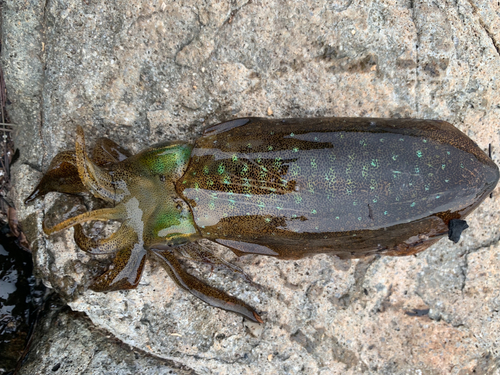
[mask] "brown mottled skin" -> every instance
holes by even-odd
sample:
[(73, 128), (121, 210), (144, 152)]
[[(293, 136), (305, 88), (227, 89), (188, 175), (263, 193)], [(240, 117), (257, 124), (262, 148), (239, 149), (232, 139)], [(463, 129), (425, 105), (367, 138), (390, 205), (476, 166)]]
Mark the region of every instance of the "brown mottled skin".
[[(285, 259), (297, 259), (318, 253), (330, 253), (345, 258), (358, 258), (373, 254), (408, 255), (422, 251), (448, 233), (451, 219), (463, 219), (481, 203), (496, 186), (499, 176), (498, 168), (474, 142), (450, 124), (442, 121), (404, 119), (328, 118), (279, 120), (256, 118), (235, 120), (209, 127), (193, 146), (181, 143), (162, 143), (133, 156), (110, 140), (99, 140), (90, 159), (86, 154), (83, 130), (78, 127), (75, 150), (58, 154), (27, 202), (52, 191), (75, 193), (87, 191), (111, 203), (112, 207), (85, 213), (43, 230), (48, 234), (74, 225), (76, 242), (82, 250), (95, 254), (113, 252), (116, 256), (112, 267), (95, 281), (91, 288), (100, 291), (134, 288), (138, 285), (147, 254), (160, 262), (176, 283), (210, 305), (238, 313), (254, 321), (262, 322), (260, 316), (244, 302), (204, 283), (185, 271), (178, 259), (180, 254), (188, 254), (192, 259), (223, 266), (241, 273), (238, 268), (219, 260), (195, 241), (206, 238), (230, 248), (238, 255), (253, 253)], [(106, 240), (96, 240), (86, 237), (80, 224), (87, 220), (122, 220), (122, 227)]]

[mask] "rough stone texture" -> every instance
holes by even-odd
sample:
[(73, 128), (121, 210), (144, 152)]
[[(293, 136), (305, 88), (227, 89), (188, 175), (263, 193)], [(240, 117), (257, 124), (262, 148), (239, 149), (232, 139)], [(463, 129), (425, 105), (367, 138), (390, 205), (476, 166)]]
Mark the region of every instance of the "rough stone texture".
[[(500, 4), (496, 1), (399, 1), (307, 0), (302, 2), (268, 1), (103, 1), (99, 0), (30, 2), (12, 0), (4, 2), (3, 58), (13, 121), (24, 125), (16, 141), (24, 156), (13, 172), (16, 183), (15, 197), (22, 219), (41, 230), (41, 221), (51, 212), (67, 212), (80, 201), (53, 194), (29, 208), (21, 203), (57, 151), (71, 148), (77, 123), (83, 126), (91, 145), (98, 136), (107, 136), (135, 151), (164, 139), (193, 140), (207, 124), (244, 116), (300, 117), (311, 116), (354, 116), (438, 118), (452, 122), (486, 150), (489, 142), (493, 144), (493, 160), (500, 159), (500, 93), (498, 75), (500, 68)], [(499, 224), (500, 189), (467, 219), (470, 226), (457, 246), (445, 239), (417, 257), (343, 261), (324, 255), (297, 261), (277, 261), (270, 258), (251, 256), (240, 259), (224, 254), (251, 275), (254, 285), (231, 273), (201, 269), (208, 281), (262, 310), (265, 324), (255, 325), (234, 314), (212, 308), (177, 288), (157, 264), (148, 266), (138, 290), (101, 294), (85, 291), (85, 285), (98, 270), (98, 262), (74, 247), (71, 229), (54, 236), (31, 238), (39, 276), (68, 300), (72, 309), (85, 312), (94, 323), (124, 342), (160, 358), (174, 360), (200, 373), (238, 374), (433, 373), (447, 374), (492, 373), (500, 371), (500, 293)]]
[(37, 330), (31, 344), (31, 349), (18, 375), (49, 374), (73, 374), (88, 375), (117, 374), (121, 375), (134, 374), (190, 375), (195, 374), (193, 370), (170, 361), (156, 357), (124, 344), (101, 329), (96, 328), (84, 314), (69, 311), (69, 308), (61, 308), (60, 303), (53, 301), (43, 317), (38, 322)]

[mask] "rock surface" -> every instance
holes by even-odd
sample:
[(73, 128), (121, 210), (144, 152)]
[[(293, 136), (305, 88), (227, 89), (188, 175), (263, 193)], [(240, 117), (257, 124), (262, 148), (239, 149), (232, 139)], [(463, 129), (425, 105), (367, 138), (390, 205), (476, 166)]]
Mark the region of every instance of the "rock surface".
[(237, 259), (229, 253), (223, 255), (244, 269), (254, 281), (253, 285), (230, 273), (201, 270), (209, 282), (262, 310), (265, 324), (255, 325), (234, 314), (209, 307), (176, 287), (157, 264), (150, 263), (137, 290), (99, 294), (84, 289), (98, 269), (100, 259), (92, 259), (74, 246), (71, 229), (48, 238), (39, 234), (42, 220), (52, 212), (65, 212), (82, 205), (78, 199), (54, 194), (31, 206), (21, 204), (56, 153), (73, 147), (76, 124), (83, 125), (90, 145), (98, 137), (106, 136), (135, 151), (164, 139), (193, 140), (204, 126), (237, 117), (250, 116), (298, 117), (313, 116), (353, 116), (437, 118), (451, 122), (486, 150), (491, 142), (494, 160), (498, 163), (500, 138), (500, 22), (493, 15), (500, 11), (499, 3), (474, 0), (443, 1), (397, 1), (307, 0), (302, 2), (262, 1), (128, 1), (76, 0), (42, 2), (4, 1), (2, 58), (10, 101), (9, 115), (20, 127), (16, 142), (23, 154), (13, 173), (16, 203), (32, 244), (39, 277), (68, 300), (72, 309), (86, 313), (97, 327), (103, 328), (125, 343), (161, 359), (173, 360), (201, 374), (291, 374), (424, 373), (459, 374), (500, 372), (500, 285), (499, 224), (500, 189), (467, 219), (470, 226), (457, 246), (445, 240), (415, 257), (344, 261), (324, 255), (295, 262), (252, 256)]
[(53, 297), (50, 301), (50, 308), (46, 310), (46, 314), (38, 321), (37, 329), (32, 342), (30, 352), (19, 372), (20, 375), (46, 374), (57, 374), (57, 373), (94, 375), (109, 374), (123, 374), (194, 375), (194, 371), (171, 361), (160, 358), (124, 344), (104, 330), (96, 328), (84, 314), (70, 311), (70, 309), (61, 306), (61, 302)]

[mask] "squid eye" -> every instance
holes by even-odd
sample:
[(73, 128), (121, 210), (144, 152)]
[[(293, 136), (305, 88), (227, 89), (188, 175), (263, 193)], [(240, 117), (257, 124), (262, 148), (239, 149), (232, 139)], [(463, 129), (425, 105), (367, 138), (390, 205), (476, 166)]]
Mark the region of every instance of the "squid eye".
[(166, 180), (166, 176), (164, 175), (159, 175), (160, 180), (161, 182), (165, 182)]

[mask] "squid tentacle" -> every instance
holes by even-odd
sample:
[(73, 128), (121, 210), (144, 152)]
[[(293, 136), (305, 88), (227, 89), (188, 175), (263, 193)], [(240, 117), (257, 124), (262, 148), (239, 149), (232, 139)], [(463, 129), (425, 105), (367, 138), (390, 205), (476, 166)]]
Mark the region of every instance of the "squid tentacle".
[(90, 289), (99, 292), (136, 288), (141, 278), (146, 258), (146, 251), (138, 241), (131, 241), (126, 247), (119, 250), (116, 255), (110, 268), (96, 279), (94, 281), (90, 286)]
[(77, 223), (74, 227), (74, 239), (80, 249), (90, 254), (98, 255), (115, 253), (120, 250), (129, 246), (136, 241), (136, 236), (134, 237), (134, 230), (124, 223), (120, 227), (117, 231), (106, 238), (99, 240), (86, 236), (81, 225)]
[(179, 248), (180, 252), (185, 252), (192, 260), (209, 264), (213, 266), (218, 266), (232, 271), (233, 272), (237, 273), (243, 277), (249, 282), (255, 285), (249, 276), (239, 267), (223, 259), (218, 257), (208, 250), (197, 243), (189, 243)]
[(114, 171), (107, 171), (100, 167), (89, 158), (85, 148), (85, 139), (83, 130), (81, 126), (77, 126), (77, 131), (75, 144), (76, 154), (76, 162), (80, 178), (84, 186), (95, 196), (109, 202), (120, 202), (128, 192), (123, 181), (114, 181)]
[(74, 151), (65, 151), (57, 154), (51, 162), (49, 168), (31, 194), (25, 200), (25, 204), (27, 204), (38, 198), (43, 196), (52, 191), (63, 193), (73, 194), (80, 193), (86, 190), (85, 186), (83, 185), (79, 176), (76, 164), (76, 155)]
[[(50, 192), (55, 192), (71, 194), (77, 194), (87, 191), (87, 187), (82, 182), (77, 165), (77, 158), (75, 150), (59, 152), (52, 160), (47, 171), (31, 194), (25, 200), (25, 204), (30, 203), (36, 199), (42, 197)], [(110, 166), (119, 162), (132, 155), (130, 152), (113, 141), (106, 138), (101, 138), (97, 140), (92, 152), (92, 160), (98, 167)]]
[(107, 138), (98, 138), (96, 142), (92, 152), (92, 161), (99, 166), (103, 166), (120, 162), (131, 156), (132, 156), (131, 152), (119, 145), (115, 142)]
[(47, 227), (45, 221), (43, 224), (43, 230), (45, 234), (49, 235), (56, 232), (85, 222), (97, 220), (99, 221), (116, 220), (121, 219), (125, 217), (125, 208), (121, 205), (113, 208), (105, 208), (93, 211), (88, 211), (82, 214), (72, 217), (57, 224), (51, 227)]
[(222, 291), (212, 287), (193, 276), (185, 271), (171, 250), (155, 249), (150, 249), (150, 253), (154, 258), (158, 260), (165, 269), (171, 278), (181, 287), (208, 304), (212, 306), (237, 313), (255, 322), (263, 323), (262, 319), (255, 310), (244, 302)]

